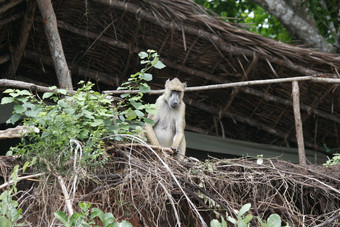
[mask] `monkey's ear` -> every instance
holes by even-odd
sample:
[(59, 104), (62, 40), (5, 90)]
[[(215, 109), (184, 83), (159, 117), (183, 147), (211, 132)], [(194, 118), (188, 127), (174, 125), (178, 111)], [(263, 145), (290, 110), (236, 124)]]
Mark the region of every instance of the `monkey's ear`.
[(168, 79), (167, 80), (165, 84), (165, 88), (167, 85), (169, 81), (170, 83), (170, 78)]
[(187, 86), (187, 82), (184, 82), (183, 85), (184, 90)]

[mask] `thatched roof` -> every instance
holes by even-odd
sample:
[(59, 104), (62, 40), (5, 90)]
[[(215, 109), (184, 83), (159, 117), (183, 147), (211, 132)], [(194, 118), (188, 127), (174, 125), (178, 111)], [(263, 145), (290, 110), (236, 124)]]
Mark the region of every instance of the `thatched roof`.
[[(153, 89), (163, 88), (165, 79), (175, 77), (187, 82), (189, 87), (231, 82), (303, 76), (328, 77), (340, 77), (340, 55), (323, 53), (278, 42), (246, 31), (208, 15), (202, 8), (189, 0), (131, 0), (127, 1), (111, 0), (91, 0), (87, 1), (67, 0), (57, 0), (53, 2), (66, 58), (72, 73), (73, 84), (84, 78), (95, 80), (99, 90), (111, 89), (115, 87), (141, 68), (137, 54), (141, 50), (156, 49), (167, 66), (164, 70), (153, 70), (154, 80), (150, 83)], [(187, 92), (185, 96), (187, 107), (186, 117), (188, 130), (255, 142), (296, 147), (294, 119), (291, 97), (291, 82), (278, 84), (195, 92)], [(11, 68), (11, 57), (20, 40), (22, 28), (28, 28), (24, 15), (31, 1), (15, 0), (0, 0), (0, 67), (1, 77), (29, 81), (45, 85), (57, 84), (55, 73), (39, 10), (36, 10), (24, 54), (16, 74), (6, 74)], [(299, 83), (301, 95), (301, 111), (304, 131), (305, 145), (309, 148), (324, 151), (324, 145), (330, 148), (340, 147), (340, 90), (333, 84), (317, 83), (306, 81)]]

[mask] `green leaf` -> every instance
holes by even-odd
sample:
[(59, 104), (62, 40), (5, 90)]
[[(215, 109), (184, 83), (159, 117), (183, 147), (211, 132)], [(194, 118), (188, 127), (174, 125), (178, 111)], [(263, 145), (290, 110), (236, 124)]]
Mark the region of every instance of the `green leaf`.
[(36, 110), (30, 110), (26, 111), (26, 116), (29, 117), (36, 118), (40, 112), (40, 109)]
[(139, 117), (144, 117), (144, 113), (139, 110), (135, 110), (136, 115)]
[(138, 55), (140, 59), (144, 59), (144, 58), (148, 57), (148, 53), (147, 53), (143, 51), (141, 51), (141, 53), (140, 51)]
[(56, 90), (58, 88), (55, 86), (50, 86), (49, 89), (52, 90)]
[(159, 61), (153, 66), (157, 69), (162, 69), (166, 67), (161, 61)]
[(115, 220), (113, 214), (111, 213), (105, 213), (104, 216), (104, 220), (102, 221), (103, 223), (103, 227), (107, 227), (112, 224), (113, 224)]
[(153, 115), (157, 115), (158, 111), (156, 108), (152, 107), (148, 107), (147, 109), (146, 107), (146, 112)]
[(232, 223), (235, 224), (238, 222), (233, 218), (230, 216), (228, 216), (227, 220)]
[(222, 227), (222, 225), (218, 220), (214, 219), (210, 222), (210, 227)]
[(148, 85), (145, 83), (141, 83), (140, 86), (140, 91), (144, 93), (146, 93), (150, 91), (150, 89), (149, 85)]
[(98, 217), (103, 223), (104, 217), (104, 213), (101, 209), (97, 208), (92, 208), (91, 210), (91, 214), (90, 218), (91, 220), (96, 217)]
[(147, 81), (151, 81), (153, 78), (152, 74), (148, 73), (144, 73), (143, 78), (143, 79)]
[(78, 204), (82, 211), (85, 212), (89, 210), (89, 209), (92, 205), (92, 203), (83, 203), (79, 202), (79, 204)]
[(14, 99), (13, 97), (3, 97), (1, 101), (1, 104), (6, 104), (11, 103), (15, 100)]
[(7, 90), (3, 91), (3, 93), (12, 93), (16, 91), (13, 89), (5, 89)]
[(101, 119), (95, 119), (94, 121), (89, 124), (93, 127), (96, 127), (104, 124), (104, 121)]
[(124, 99), (125, 98), (129, 97), (132, 95), (129, 93), (123, 93), (125, 94), (121, 94), (120, 97)]
[(17, 93), (20, 95), (24, 95), (31, 96), (31, 93), (27, 90), (22, 90)]
[(249, 210), (251, 206), (251, 205), (252, 204), (248, 203), (244, 205), (243, 205), (238, 214), (238, 217), (240, 217), (244, 215), (248, 210), (249, 212)]
[(148, 124), (153, 125), (154, 123), (155, 122), (151, 119), (148, 118), (144, 119), (144, 122)]
[(120, 227), (133, 227), (130, 222), (124, 220), (124, 221), (121, 222), (119, 226)]
[(151, 62), (148, 60), (142, 60), (141, 59), (140, 64), (146, 64)]
[(11, 221), (4, 216), (0, 215), (0, 226), (3, 227), (12, 227)]
[(14, 111), (17, 113), (22, 114), (25, 110), (25, 108), (21, 105), (15, 105), (14, 107)]
[(25, 164), (23, 166), (23, 171), (22, 169), (23, 173), (27, 170), (26, 169), (30, 164), (30, 162), (25, 162)]
[(54, 95), (54, 93), (52, 92), (47, 92), (43, 94), (42, 99), (47, 99)]
[(66, 95), (67, 94), (67, 90), (63, 89), (58, 89), (58, 93), (64, 95)]
[(128, 120), (129, 121), (134, 119), (138, 116), (137, 115), (132, 109), (128, 109), (125, 115), (127, 121)]
[(227, 227), (228, 226), (227, 223), (223, 217), (221, 217), (222, 221), (222, 227)]
[(247, 223), (248, 223), (253, 219), (253, 215), (249, 214), (244, 218), (244, 222)]
[(68, 218), (66, 214), (64, 212), (60, 211), (56, 211), (55, 213), (54, 211), (54, 216), (59, 220), (60, 220), (65, 226), (68, 221)]
[(237, 227), (248, 227), (248, 223), (247, 225), (243, 220), (239, 220), (237, 223)]
[(143, 107), (142, 103), (138, 102), (137, 102), (134, 100), (130, 99), (130, 102), (132, 106), (136, 109), (139, 109), (142, 105)]
[(6, 123), (7, 123), (10, 124), (8, 123), (14, 124), (20, 119), (21, 115), (21, 114), (16, 113), (14, 114), (10, 117), (11, 118), (7, 120)]
[(281, 225), (281, 219), (279, 215), (277, 214), (272, 214), (268, 217), (267, 222), (269, 226), (270, 227), (280, 227)]

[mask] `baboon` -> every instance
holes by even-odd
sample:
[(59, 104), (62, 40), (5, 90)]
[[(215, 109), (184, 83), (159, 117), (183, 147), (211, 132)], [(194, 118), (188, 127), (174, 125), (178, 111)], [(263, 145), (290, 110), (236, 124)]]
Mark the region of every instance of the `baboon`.
[(156, 100), (157, 115), (151, 115), (148, 117), (154, 121), (154, 126), (147, 124), (145, 128), (147, 138), (150, 144), (155, 145), (159, 145), (172, 148), (177, 153), (175, 157), (179, 160), (181, 160), (184, 158), (186, 149), (186, 142), (184, 133), (185, 125), (185, 105), (183, 101), (184, 91), (186, 87), (186, 83), (182, 83), (179, 79), (175, 78), (172, 80), (168, 79), (165, 84), (165, 90), (163, 94)]

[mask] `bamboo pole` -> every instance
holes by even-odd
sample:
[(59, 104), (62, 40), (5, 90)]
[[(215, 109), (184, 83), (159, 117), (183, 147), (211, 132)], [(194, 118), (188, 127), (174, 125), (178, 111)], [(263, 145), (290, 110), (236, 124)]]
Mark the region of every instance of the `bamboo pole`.
[(295, 121), (296, 135), (298, 147), (299, 164), (302, 165), (306, 165), (306, 159), (304, 143), (303, 132), (302, 122), (301, 118), (300, 107), (300, 103), (299, 98), (300, 100), (300, 95), (298, 81), (293, 81), (292, 84), (292, 93), (293, 103), (294, 117)]
[[(309, 81), (323, 83), (339, 83), (340, 85), (340, 79), (330, 78), (316, 78), (313, 76), (302, 76), (300, 77), (292, 77), (284, 78), (272, 79), (258, 80), (248, 81), (236, 82), (220, 84), (209, 85), (192, 87), (186, 87), (185, 92), (210, 90), (221, 89), (222, 89), (234, 87), (240, 87), (256, 85), (272, 84), (288, 82), (297, 81)], [(103, 93), (110, 94), (115, 94), (134, 93), (138, 93), (139, 91), (138, 90), (134, 91), (124, 90), (109, 90), (107, 91), (103, 91)], [(164, 92), (164, 88), (163, 90), (158, 90), (150, 91), (149, 94), (160, 94)]]
[(51, 0), (37, 0), (38, 6), (41, 14), (45, 32), (46, 36), (49, 46), (54, 65), (59, 84), (60, 88), (63, 88), (69, 90), (73, 90), (72, 82), (71, 78), (71, 74), (67, 64), (62, 45), (57, 26), (56, 16), (54, 12)]

